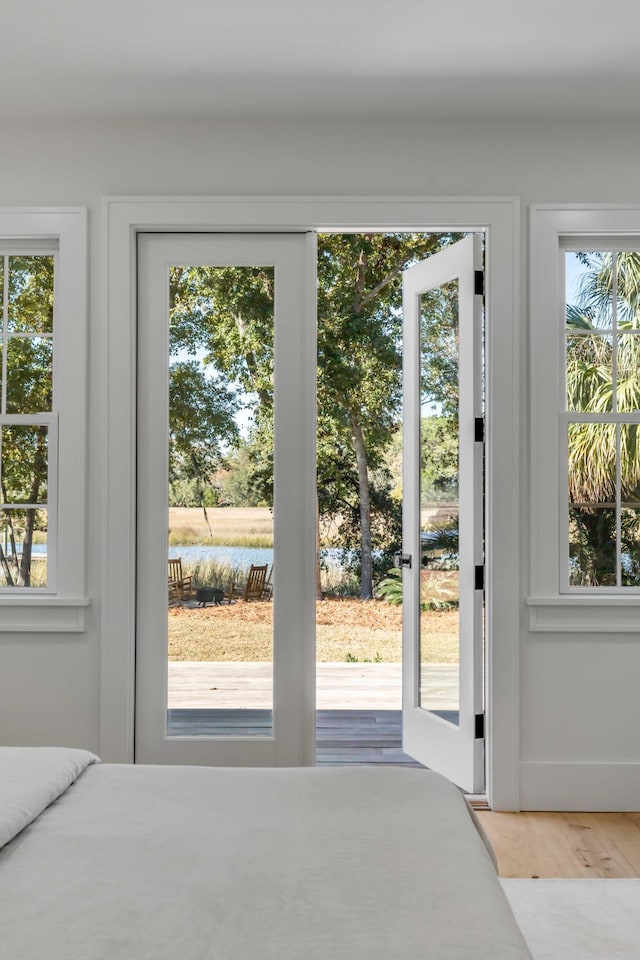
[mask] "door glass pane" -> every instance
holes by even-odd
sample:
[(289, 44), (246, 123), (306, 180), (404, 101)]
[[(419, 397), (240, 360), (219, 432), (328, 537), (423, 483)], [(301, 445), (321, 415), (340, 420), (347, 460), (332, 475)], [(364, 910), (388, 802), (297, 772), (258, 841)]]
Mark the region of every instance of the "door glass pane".
[(273, 700), (273, 440), (274, 268), (177, 266), (170, 268), (168, 547), (168, 732), (170, 736), (271, 736)]
[(421, 299), (421, 405), (420, 428), (421, 461), (420, 580), (420, 622), (419, 639), (421, 672), (419, 692), (420, 706), (457, 725), (459, 721), (459, 523), (458, 478), (459, 474), (458, 303), (458, 283), (456, 279), (425, 294)]

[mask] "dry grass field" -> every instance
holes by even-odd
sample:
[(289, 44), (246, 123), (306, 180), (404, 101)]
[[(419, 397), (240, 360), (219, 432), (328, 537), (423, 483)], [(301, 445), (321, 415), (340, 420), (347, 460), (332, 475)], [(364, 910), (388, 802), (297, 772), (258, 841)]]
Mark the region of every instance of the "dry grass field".
[(273, 516), (269, 508), (207, 508), (208, 523), (202, 508), (169, 508), (169, 543), (179, 545), (199, 544), (210, 545), (230, 545), (248, 547), (273, 547)]
[[(169, 659), (183, 661), (269, 661), (272, 657), (272, 603), (238, 603), (206, 607), (171, 607), (169, 611)], [(366, 601), (343, 599), (317, 601), (317, 662), (401, 662), (401, 607), (389, 605), (381, 601)], [(428, 640), (428, 662), (439, 663), (457, 662), (457, 610), (429, 611), (422, 614), (422, 633)]]

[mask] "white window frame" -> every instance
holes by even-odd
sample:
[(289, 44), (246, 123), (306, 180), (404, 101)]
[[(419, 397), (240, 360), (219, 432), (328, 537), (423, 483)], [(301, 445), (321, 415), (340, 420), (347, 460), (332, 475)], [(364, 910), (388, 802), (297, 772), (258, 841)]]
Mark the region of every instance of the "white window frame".
[(10, 633), (63, 633), (84, 631), (84, 615), (88, 600), (85, 594), (86, 534), (87, 334), (87, 212), (85, 208), (0, 208), (0, 254), (54, 255), (53, 408), (50, 413), (2, 416), (2, 423), (47, 423), (50, 433), (50, 449), (48, 469), (48, 585), (43, 588), (1, 588), (0, 593), (0, 631)]
[(567, 423), (575, 418), (566, 408), (564, 255), (567, 251), (579, 249), (640, 249), (640, 205), (538, 205), (531, 208), (530, 325), (529, 333), (531, 446), (530, 451), (530, 588), (527, 600), (530, 629), (536, 632), (638, 633), (640, 589), (631, 587), (589, 587), (570, 586), (568, 580)]

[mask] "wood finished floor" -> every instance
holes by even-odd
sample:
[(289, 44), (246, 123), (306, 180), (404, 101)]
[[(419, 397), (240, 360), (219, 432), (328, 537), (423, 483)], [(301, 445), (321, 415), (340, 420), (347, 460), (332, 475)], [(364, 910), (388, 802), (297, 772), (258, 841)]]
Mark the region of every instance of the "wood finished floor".
[(491, 842), (497, 857), (500, 876), (527, 878), (640, 878), (640, 813), (557, 813), (541, 812), (507, 813), (480, 811), (477, 815)]

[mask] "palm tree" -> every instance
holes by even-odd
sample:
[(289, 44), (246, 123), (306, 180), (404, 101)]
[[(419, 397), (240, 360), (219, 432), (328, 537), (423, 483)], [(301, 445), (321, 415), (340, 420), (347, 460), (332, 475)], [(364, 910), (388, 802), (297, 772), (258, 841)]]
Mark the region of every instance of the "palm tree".
[[(640, 409), (640, 334), (624, 332), (640, 330), (640, 252), (622, 252), (614, 256), (609, 253), (577, 254), (587, 269), (582, 275), (577, 304), (567, 305), (566, 319), (567, 331), (566, 380), (568, 410), (584, 413), (629, 413)], [(617, 511), (620, 510), (620, 535), (624, 566), (621, 583), (640, 586), (640, 446), (637, 423), (591, 422), (572, 422), (568, 429), (568, 467), (572, 556), (577, 568), (574, 581), (582, 585), (616, 585), (616, 547)], [(616, 343), (611, 333), (614, 289), (616, 304)], [(617, 471), (619, 449), (620, 501), (617, 495)], [(615, 389), (614, 384), (614, 348), (615, 352)]]

